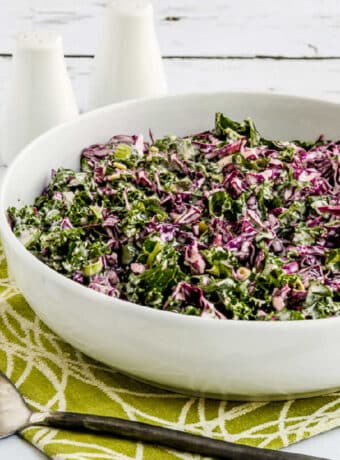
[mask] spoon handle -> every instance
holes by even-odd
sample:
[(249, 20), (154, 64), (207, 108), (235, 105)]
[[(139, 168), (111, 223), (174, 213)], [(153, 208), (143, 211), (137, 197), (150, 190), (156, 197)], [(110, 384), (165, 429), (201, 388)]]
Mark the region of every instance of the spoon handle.
[(225, 460), (326, 460), (317, 457), (245, 446), (201, 436), (191, 434), (176, 430), (164, 428), (144, 423), (126, 420), (112, 417), (100, 416), (67, 412), (49, 412), (45, 413), (37, 413), (33, 414), (30, 425), (38, 425), (70, 430), (85, 431), (92, 431), (100, 433), (108, 433), (120, 437), (127, 438), (133, 440), (156, 444), (170, 448)]

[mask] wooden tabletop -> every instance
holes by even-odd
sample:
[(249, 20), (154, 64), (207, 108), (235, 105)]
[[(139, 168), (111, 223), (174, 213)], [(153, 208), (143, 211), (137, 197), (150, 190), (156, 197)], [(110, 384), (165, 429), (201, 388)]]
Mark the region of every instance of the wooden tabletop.
[[(334, 0), (155, 0), (156, 25), (171, 93), (201, 90), (257, 90), (298, 94), (340, 101), (340, 1)], [(100, 32), (106, 0), (2, 0), (0, 20), (0, 102), (3, 95), (10, 68), (10, 56), (13, 50), (15, 34), (19, 31), (28, 30), (34, 27), (52, 29), (63, 35), (67, 63), (81, 109), (86, 109), (88, 79)]]

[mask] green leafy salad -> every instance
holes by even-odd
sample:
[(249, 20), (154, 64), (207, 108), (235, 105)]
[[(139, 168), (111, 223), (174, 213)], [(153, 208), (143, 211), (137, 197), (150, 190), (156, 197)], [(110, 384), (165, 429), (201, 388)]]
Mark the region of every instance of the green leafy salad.
[(217, 112), (215, 129), (185, 137), (167, 136), (156, 140), (150, 131), (150, 141), (145, 141), (142, 135), (116, 135), (105, 144), (92, 145), (81, 152), (80, 171), (62, 168), (53, 171), (49, 184), (32, 205), (8, 209), (8, 217), (15, 234), (26, 248), (48, 266), (76, 282), (101, 293), (153, 308), (189, 315), (221, 319), (254, 320), (287, 320), (316, 319), (340, 315), (340, 170), (339, 163), (340, 141), (332, 142), (320, 138), (311, 143), (270, 141), (262, 138), (250, 119), (238, 123)]

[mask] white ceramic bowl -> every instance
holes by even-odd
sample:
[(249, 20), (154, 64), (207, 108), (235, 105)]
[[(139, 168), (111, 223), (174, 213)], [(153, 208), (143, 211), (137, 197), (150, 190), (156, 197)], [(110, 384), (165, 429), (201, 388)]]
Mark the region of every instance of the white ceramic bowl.
[(47, 183), (51, 168), (64, 167), (78, 168), (80, 151), (84, 146), (109, 139), (115, 133), (147, 133), (149, 126), (157, 136), (169, 133), (182, 135), (200, 131), (213, 126), (215, 111), (223, 111), (231, 117), (240, 120), (247, 116), (253, 117), (259, 129), (267, 137), (287, 139), (315, 139), (321, 132), (331, 138), (340, 139), (340, 105), (314, 100), (265, 94), (219, 93), (185, 95), (111, 105), (82, 116), (77, 120), (54, 129), (27, 146), (9, 169), (3, 184), (0, 208), (0, 230), (10, 269), (20, 289), (38, 315), (61, 337), (92, 357), (140, 379), (178, 390), (237, 399), (276, 399), (329, 392), (340, 387), (340, 318), (309, 321), (275, 322), (222, 321), (185, 316), (144, 307), (103, 295), (69, 280), (46, 266), (27, 251), (15, 237), (6, 219), (7, 206), (32, 202)]

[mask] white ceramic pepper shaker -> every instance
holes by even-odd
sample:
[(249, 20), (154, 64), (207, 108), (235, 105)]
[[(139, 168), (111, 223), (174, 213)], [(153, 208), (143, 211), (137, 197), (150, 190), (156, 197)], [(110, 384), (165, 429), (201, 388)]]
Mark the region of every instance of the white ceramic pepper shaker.
[(152, 1), (146, 0), (110, 0), (107, 6), (103, 33), (94, 62), (94, 66), (90, 88), (88, 108), (92, 109), (122, 100), (156, 96), (165, 94), (167, 90), (166, 80), (160, 51), (155, 31)]
[(75, 118), (79, 114), (71, 83), (68, 76), (64, 59), (62, 41), (61, 37), (53, 32), (45, 30), (37, 30), (32, 32), (21, 33), (17, 36), (16, 47), (13, 60), (11, 80), (9, 84), (7, 101), (5, 102), (0, 130), (0, 151), (3, 163), (8, 164), (23, 147), (40, 134), (57, 125)]

